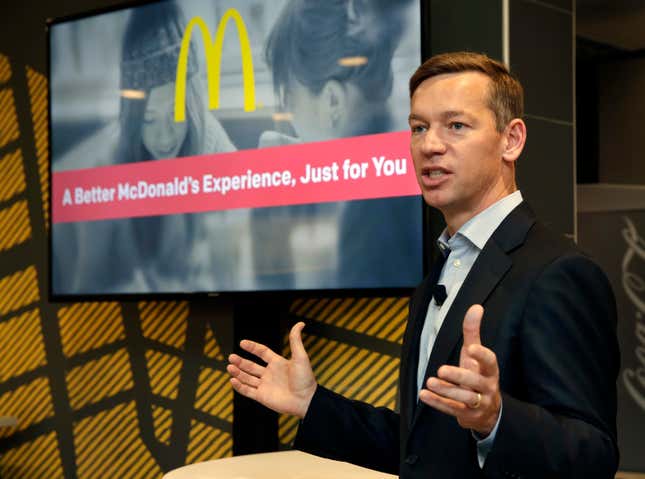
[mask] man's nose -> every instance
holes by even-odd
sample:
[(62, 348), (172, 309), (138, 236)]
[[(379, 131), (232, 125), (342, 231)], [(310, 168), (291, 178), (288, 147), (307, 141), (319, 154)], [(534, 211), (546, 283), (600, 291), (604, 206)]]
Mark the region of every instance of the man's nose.
[(429, 155), (436, 154), (441, 154), (445, 153), (446, 149), (445, 143), (438, 133), (437, 128), (428, 128), (424, 136), (422, 145), (422, 149), (424, 153)]

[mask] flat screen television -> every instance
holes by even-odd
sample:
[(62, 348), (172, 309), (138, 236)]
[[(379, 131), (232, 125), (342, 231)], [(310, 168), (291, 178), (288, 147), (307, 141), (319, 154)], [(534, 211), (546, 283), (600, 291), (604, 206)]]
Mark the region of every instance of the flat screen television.
[(150, 295), (208, 294), (268, 291), (381, 291), (413, 288), (423, 276), (423, 206), (409, 152), (407, 80), (421, 60), (421, 6), (419, 0), (270, 0), (186, 0), (148, 2), (48, 22), (49, 63), (51, 190), (50, 292), (53, 300)]

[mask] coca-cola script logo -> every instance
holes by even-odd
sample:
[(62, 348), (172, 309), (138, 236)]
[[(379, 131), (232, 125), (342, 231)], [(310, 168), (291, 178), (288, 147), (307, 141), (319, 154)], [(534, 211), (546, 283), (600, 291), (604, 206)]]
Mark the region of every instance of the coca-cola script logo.
[(635, 327), (636, 347), (634, 352), (637, 359), (637, 365), (634, 369), (627, 368), (623, 371), (622, 378), (624, 385), (635, 402), (645, 411), (645, 279), (634, 271), (636, 265), (642, 271), (645, 264), (645, 240), (639, 234), (635, 225), (628, 217), (624, 217), (627, 226), (621, 231), (628, 248), (622, 260), (622, 285), (627, 296), (635, 308)]

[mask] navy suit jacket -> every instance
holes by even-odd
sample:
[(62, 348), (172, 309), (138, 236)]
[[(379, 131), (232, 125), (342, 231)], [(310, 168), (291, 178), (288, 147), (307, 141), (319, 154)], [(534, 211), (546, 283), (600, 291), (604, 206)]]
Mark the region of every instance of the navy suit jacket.
[(294, 447), (319, 455), (397, 474), (402, 478), (613, 478), (618, 464), (616, 436), (616, 380), (619, 365), (615, 301), (606, 276), (595, 263), (577, 249), (573, 243), (551, 232), (537, 221), (527, 203), (522, 203), (506, 217), (484, 247), (463, 284), (440, 329), (427, 366), (426, 377), (434, 375), (442, 364), (457, 365), (462, 341), (462, 323), (466, 310), (473, 304), (482, 304), (485, 310), (481, 330), (482, 344), (495, 352), (499, 365), (503, 412), (495, 440), (482, 470), (477, 461), (476, 443), (470, 431), (460, 427), (456, 419), (417, 402), (417, 368), (420, 337), (433, 286), (439, 274), (437, 267), (416, 289), (409, 303), (409, 317), (401, 353), (400, 384), (400, 413), (349, 400), (319, 386), (298, 432)]

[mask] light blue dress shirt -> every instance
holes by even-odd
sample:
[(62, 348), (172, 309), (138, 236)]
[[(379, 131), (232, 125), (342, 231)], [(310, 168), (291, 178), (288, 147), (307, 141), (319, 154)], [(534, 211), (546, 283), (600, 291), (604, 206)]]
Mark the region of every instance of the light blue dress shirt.
[[(429, 304), (420, 340), (420, 350), (417, 377), (418, 392), (422, 386), (431, 351), (442, 324), (464, 281), (484, 246), (497, 228), (510, 212), (523, 201), (521, 193), (519, 190), (501, 199), (469, 220), (451, 238), (445, 228), (437, 241), (441, 252), (448, 255), (438, 280), (438, 284), (445, 285), (447, 297), (440, 307), (433, 298)], [(479, 465), (483, 467), (486, 457), (492, 447), (498, 428), (502, 409), (493, 431), (483, 440), (476, 436)]]

